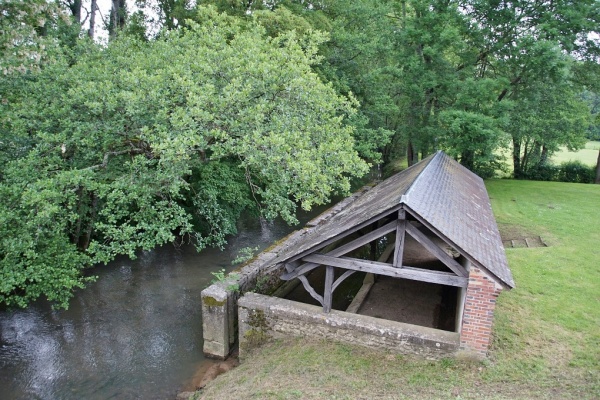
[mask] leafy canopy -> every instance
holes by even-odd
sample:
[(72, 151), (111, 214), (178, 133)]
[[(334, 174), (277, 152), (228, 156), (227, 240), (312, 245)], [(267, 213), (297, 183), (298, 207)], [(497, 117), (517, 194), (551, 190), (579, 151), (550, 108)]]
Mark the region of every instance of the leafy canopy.
[(316, 50), (325, 37), (313, 32), (299, 40), (293, 31), (270, 38), (258, 24), (241, 24), (237, 18), (221, 15), (208, 8), (200, 8), (198, 18), (185, 29), (171, 30), (152, 42), (122, 36), (103, 49), (83, 41), (72, 51), (79, 54), (75, 62), (64, 52), (56, 51), (42, 70), (0, 80), (4, 95), (0, 107), (0, 160), (0, 303), (23, 306), (42, 295), (65, 307), (73, 289), (86, 283), (81, 270), (94, 263), (111, 261), (118, 253), (135, 257), (135, 251), (182, 239), (190, 240), (199, 248), (224, 245), (226, 235), (236, 232), (236, 220), (244, 210), (256, 211), (269, 218), (280, 216), (292, 224), (297, 204), (306, 209), (327, 202), (333, 192), (348, 192), (350, 177), (363, 175), (369, 167), (354, 151), (353, 128), (345, 122), (357, 112), (355, 99), (338, 95), (331, 85), (324, 84), (311, 68), (318, 60)]

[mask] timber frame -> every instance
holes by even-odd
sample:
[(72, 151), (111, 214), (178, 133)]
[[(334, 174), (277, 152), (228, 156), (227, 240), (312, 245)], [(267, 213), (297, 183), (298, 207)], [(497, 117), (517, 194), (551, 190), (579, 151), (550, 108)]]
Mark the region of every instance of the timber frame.
[[(333, 292), (349, 276), (358, 271), (393, 277), (458, 287), (466, 288), (468, 283), (468, 272), (465, 268), (425, 234), (415, 225), (418, 221), (405, 206), (399, 206), (390, 213), (370, 219), (357, 227), (328, 240), (326, 244), (342, 241), (361, 228), (372, 227), (371, 231), (360, 236), (332, 250), (325, 253), (319, 251), (302, 253), (294, 257), (284, 264), (286, 272), (281, 275), (281, 279), (288, 281), (297, 277), (308, 293), (323, 306), (323, 311), (327, 313), (331, 311)], [(409, 266), (403, 264), (403, 256), (405, 237), (409, 235), (443, 263), (450, 271), (437, 271)], [(350, 253), (389, 234), (394, 235), (393, 256), (390, 254), (391, 263), (386, 256), (383, 261), (372, 261), (345, 256)], [(306, 275), (320, 266), (325, 266), (325, 283), (323, 295), (318, 294), (308, 280)], [(341, 268), (346, 271), (334, 281), (334, 268)]]

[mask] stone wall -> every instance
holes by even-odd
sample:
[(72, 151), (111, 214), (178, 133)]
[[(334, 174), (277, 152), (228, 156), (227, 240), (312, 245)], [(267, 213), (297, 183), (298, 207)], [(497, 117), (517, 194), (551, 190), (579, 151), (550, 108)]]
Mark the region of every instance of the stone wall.
[(416, 354), (427, 358), (436, 359), (450, 355), (459, 350), (460, 339), (458, 333), (445, 331), (333, 310), (325, 315), (320, 307), (252, 293), (247, 293), (238, 300), (240, 357), (250, 349), (274, 338), (292, 336), (326, 338), (341, 342), (386, 350), (403, 354)]
[[(237, 336), (237, 300), (240, 292), (255, 290), (260, 286), (260, 290), (270, 291), (283, 283), (279, 277), (282, 273), (281, 269), (269, 262), (277, 256), (275, 252), (268, 251), (263, 253), (239, 270), (229, 274), (225, 280), (214, 284), (201, 291), (203, 324), (203, 336), (204, 340), (203, 349), (204, 354), (209, 357), (223, 359), (228, 356)], [(296, 231), (283, 242), (295, 241), (298, 236), (302, 235), (304, 231)]]
[(461, 329), (461, 348), (466, 351), (472, 352), (479, 357), (485, 357), (487, 353), (491, 338), (494, 313), (497, 298), (502, 290), (502, 286), (479, 269), (471, 265), (469, 273), (469, 281), (465, 298)]
[(240, 292), (255, 291), (261, 293), (271, 293), (284, 283), (280, 278), (284, 268), (273, 264), (272, 260), (283, 250), (294, 245), (305, 235), (310, 234), (315, 227), (321, 224), (342, 210), (371, 188), (366, 186), (351, 196), (345, 199), (307, 223), (307, 227), (292, 233), (261, 253), (255, 258), (239, 269), (228, 275), (225, 280), (214, 284), (205, 289), (201, 292), (203, 321), (203, 335), (204, 339), (203, 352), (208, 357), (223, 359), (228, 356), (237, 335), (237, 300)]

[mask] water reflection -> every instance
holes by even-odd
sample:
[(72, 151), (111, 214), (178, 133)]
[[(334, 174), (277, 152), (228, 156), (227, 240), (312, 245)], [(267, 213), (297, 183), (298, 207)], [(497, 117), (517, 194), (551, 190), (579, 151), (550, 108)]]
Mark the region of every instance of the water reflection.
[[(241, 248), (258, 246), (264, 248), (294, 229), (280, 221), (271, 223), (247, 219), (240, 224), (240, 234), (230, 239), (226, 251), (208, 249), (197, 255), (192, 246), (174, 247), (169, 245), (153, 251), (141, 252), (137, 260), (119, 259), (109, 265), (96, 268), (93, 273), (99, 276), (98, 281), (77, 293), (68, 310), (52, 310), (48, 303), (41, 301), (24, 310), (0, 312), (0, 399), (132, 399), (136, 398), (169, 399), (174, 397), (185, 381), (189, 380), (203, 359), (202, 350), (200, 292), (214, 277), (210, 274), (222, 268), (231, 269), (231, 261)], [(302, 224), (322, 210), (315, 210), (300, 217)]]

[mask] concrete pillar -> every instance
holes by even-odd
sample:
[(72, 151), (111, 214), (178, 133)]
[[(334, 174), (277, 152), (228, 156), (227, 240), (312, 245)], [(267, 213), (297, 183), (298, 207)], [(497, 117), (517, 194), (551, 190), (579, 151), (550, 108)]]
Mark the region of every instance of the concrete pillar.
[(203, 336), (204, 340), (203, 351), (207, 357), (224, 359), (230, 354), (230, 337), (234, 336), (234, 332), (230, 332), (231, 328), (230, 323), (230, 311), (233, 306), (230, 302), (231, 296), (225, 288), (218, 284), (213, 284), (201, 292), (203, 329)]

